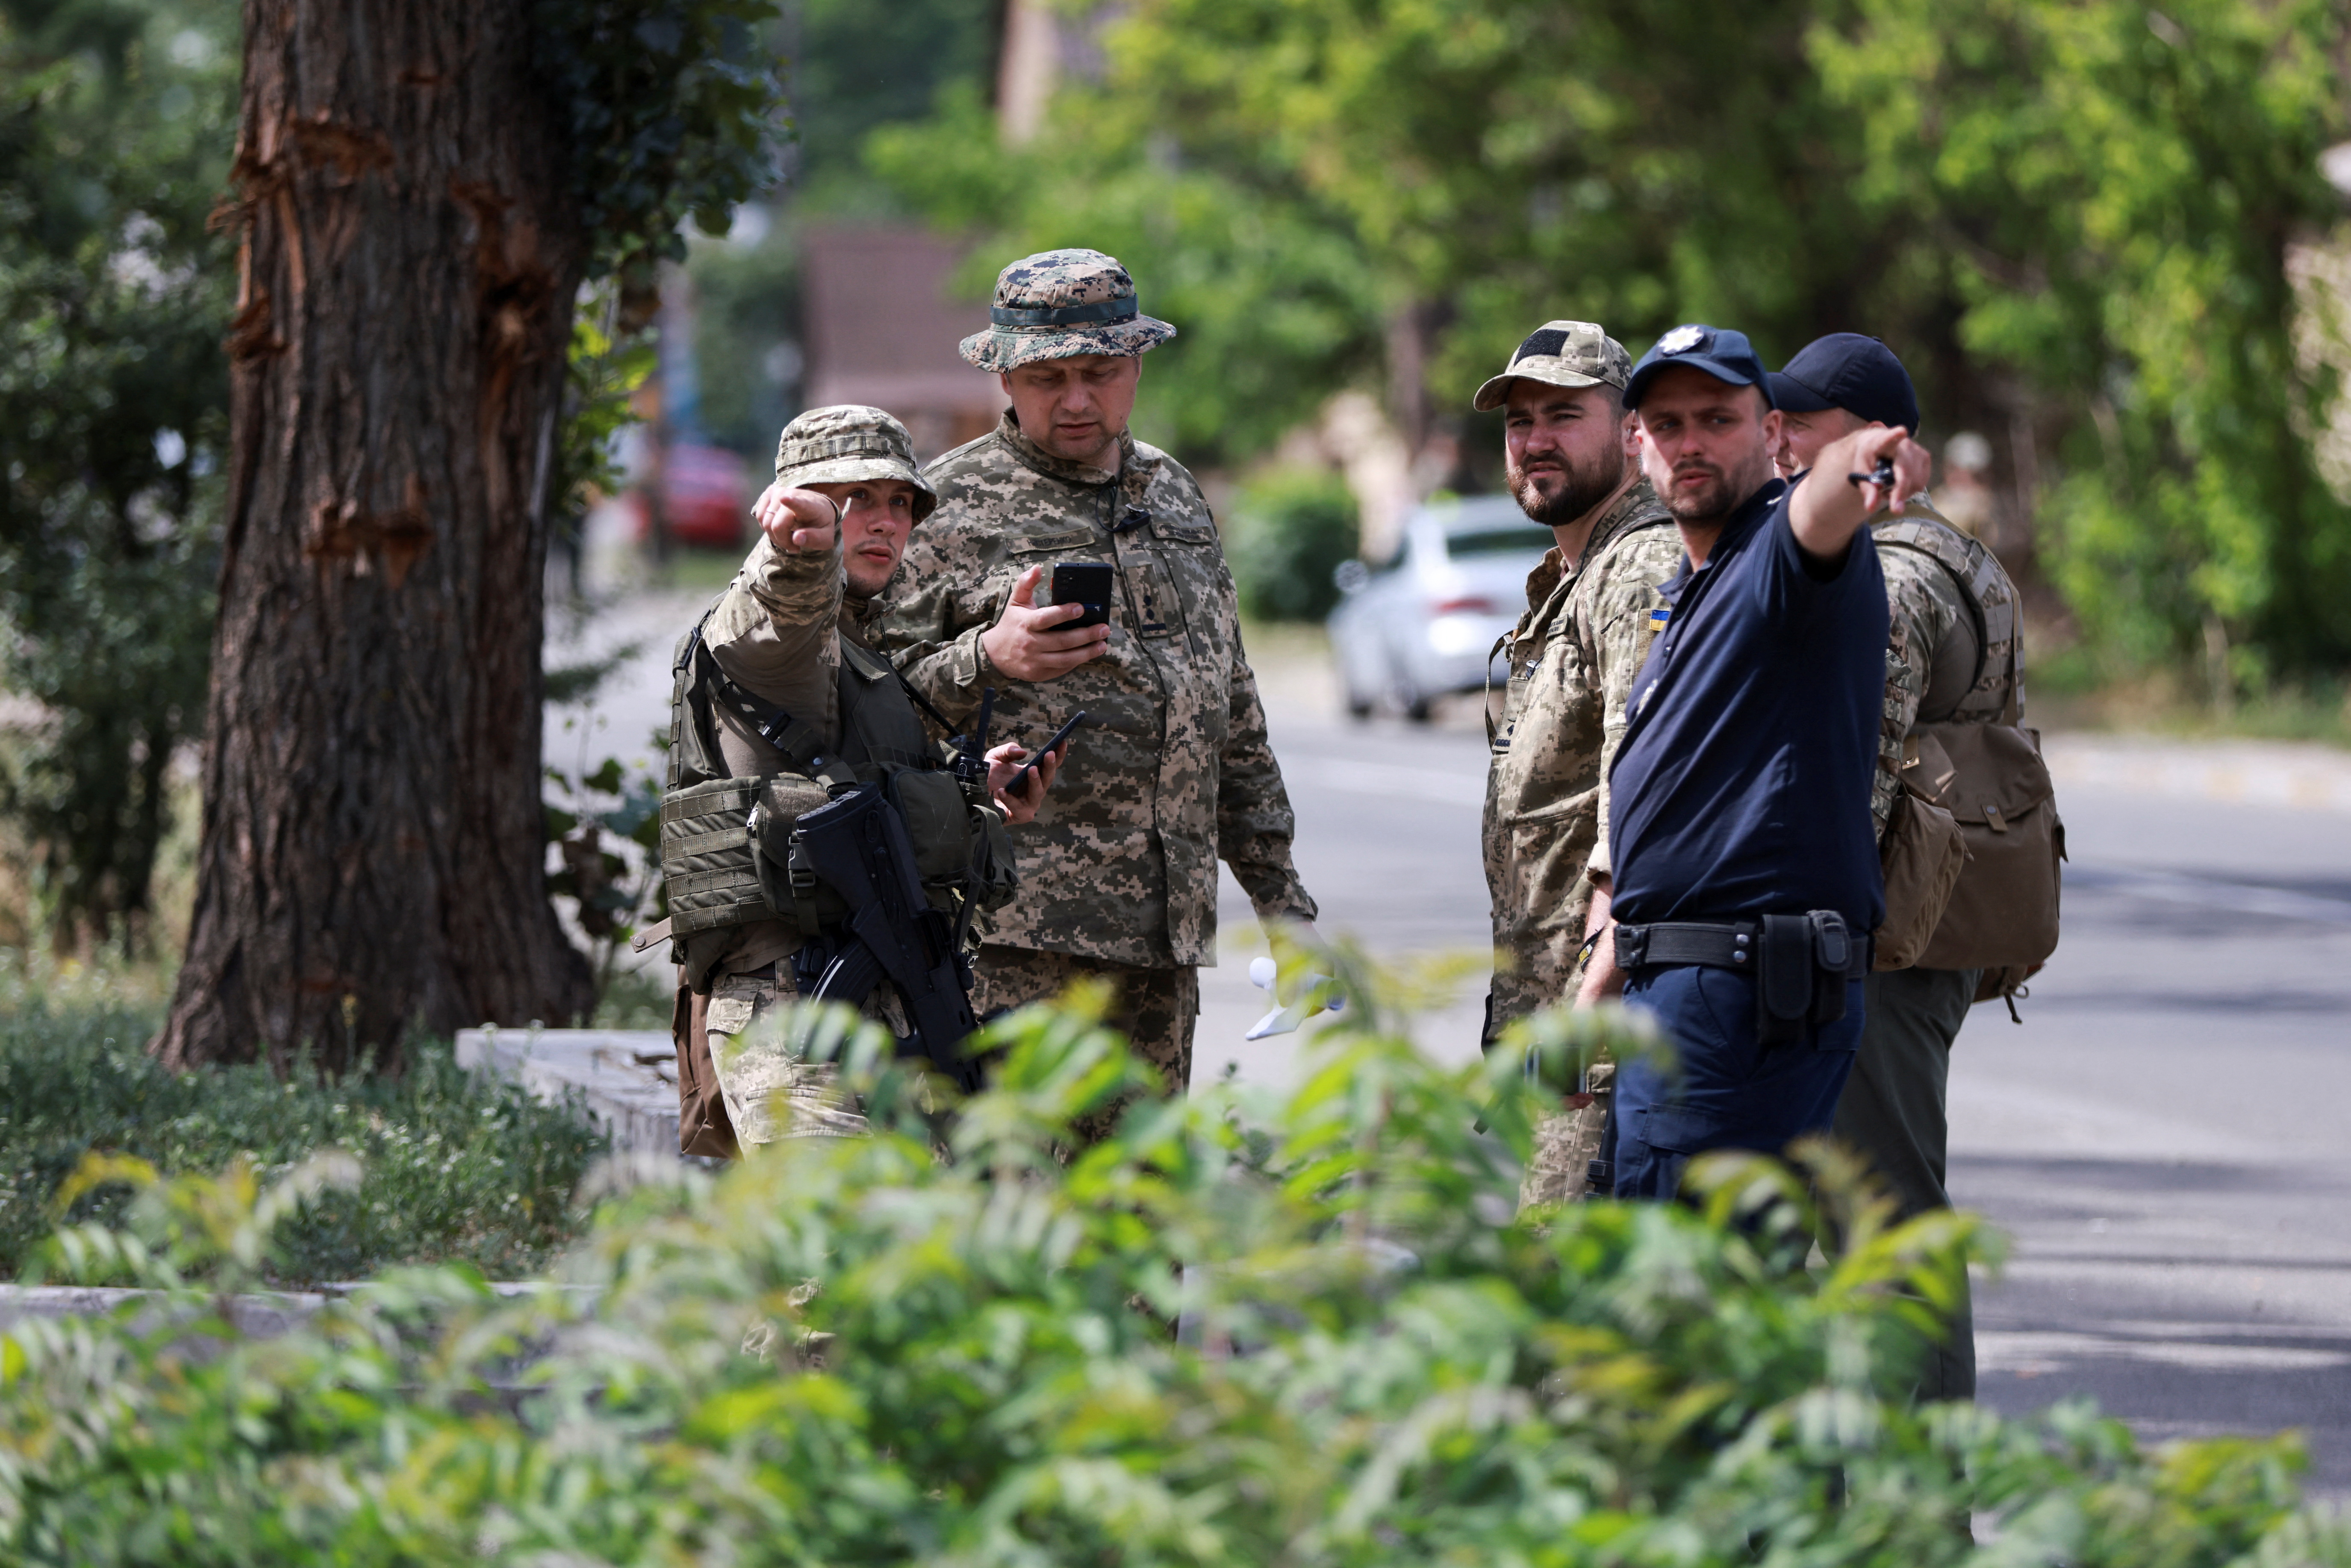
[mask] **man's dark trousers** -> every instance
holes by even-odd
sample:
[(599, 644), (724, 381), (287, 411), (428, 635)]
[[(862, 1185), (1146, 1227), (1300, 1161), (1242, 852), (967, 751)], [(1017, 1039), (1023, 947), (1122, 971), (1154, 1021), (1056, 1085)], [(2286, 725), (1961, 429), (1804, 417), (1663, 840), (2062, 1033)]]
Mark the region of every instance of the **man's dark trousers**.
[[(1865, 1158), (1896, 1200), (1901, 1219), (1950, 1206), (1946, 1186), (1948, 1126), (1946, 1099), (1951, 1046), (1971, 1006), (1980, 971), (1911, 968), (1871, 974), (1866, 980), (1867, 1017), (1855, 1064), (1834, 1113), (1834, 1134)], [(1963, 1278), (1948, 1345), (1938, 1346), (1921, 1370), (1917, 1397), (1922, 1400), (1973, 1399), (1976, 1383), (1970, 1298)]]
[(1614, 1197), (1621, 1198), (1671, 1199), (1692, 1156), (1712, 1149), (1751, 1149), (1777, 1155), (1794, 1138), (1828, 1130), (1855, 1059), (1863, 1024), (1865, 981), (1849, 981), (1846, 1016), (1836, 1023), (1808, 1027), (1801, 1037), (1762, 1049), (1758, 1040), (1754, 979), (1746, 974), (1710, 966), (1643, 967), (1627, 980), (1625, 1005), (1650, 1012), (1674, 1046), (1679, 1061), (1667, 1071), (1637, 1061), (1620, 1064), (1615, 1080)]

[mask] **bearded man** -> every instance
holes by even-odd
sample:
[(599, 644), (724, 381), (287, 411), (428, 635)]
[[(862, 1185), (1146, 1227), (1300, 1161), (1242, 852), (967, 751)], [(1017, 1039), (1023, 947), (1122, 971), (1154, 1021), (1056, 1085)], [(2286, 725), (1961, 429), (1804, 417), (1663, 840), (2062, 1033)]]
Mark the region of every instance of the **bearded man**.
[[(1524, 338), (1500, 373), (1478, 389), (1474, 408), (1504, 411), (1508, 485), (1529, 518), (1552, 528), (1556, 544), (1528, 577), (1528, 610), (1495, 649), (1510, 668), (1502, 714), (1487, 724), (1491, 755), (1482, 835), (1496, 957), (1485, 1038), (1489, 1049), (1509, 1022), (1569, 998), (1593, 900), (1594, 877), (1606, 875), (1607, 769), (1625, 728), (1626, 702), (1665, 602), (1656, 589), (1679, 569), (1681, 540), (1638, 465), (1633, 426), (1622, 398), (1632, 363), (1625, 350), (1595, 323), (1553, 319)], [(1608, 1065), (1591, 1071), (1586, 1086), (1544, 1123), (1520, 1197), (1529, 1204), (1581, 1198), (1602, 1157)]]

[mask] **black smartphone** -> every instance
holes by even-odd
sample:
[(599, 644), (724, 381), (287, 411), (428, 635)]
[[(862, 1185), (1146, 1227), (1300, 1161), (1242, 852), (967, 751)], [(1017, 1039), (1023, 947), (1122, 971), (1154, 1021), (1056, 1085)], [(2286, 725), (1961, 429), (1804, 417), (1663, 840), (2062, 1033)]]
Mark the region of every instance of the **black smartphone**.
[(1053, 630), (1066, 630), (1106, 624), (1113, 589), (1113, 568), (1106, 563), (1063, 563), (1054, 565), (1050, 578), (1050, 601), (1055, 604), (1079, 603), (1086, 607), (1083, 616), (1061, 622)]
[(1074, 730), (1088, 716), (1084, 710), (1079, 710), (1040, 747), (1029, 758), (1008, 782), (1004, 792), (1008, 795), (1017, 795), (1026, 789), (1028, 781), (1041, 759), (1064, 743)]

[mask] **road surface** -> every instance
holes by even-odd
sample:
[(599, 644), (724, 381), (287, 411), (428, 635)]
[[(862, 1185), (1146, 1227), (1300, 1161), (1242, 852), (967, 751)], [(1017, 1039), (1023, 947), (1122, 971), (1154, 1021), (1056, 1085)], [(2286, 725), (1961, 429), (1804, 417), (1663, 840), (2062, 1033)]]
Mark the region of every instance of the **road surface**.
[[(2309, 1434), (2314, 1493), (2351, 1498), (2351, 759), (2298, 747), (2219, 747), (2057, 737), (2050, 744), (2070, 846), (2063, 946), (2012, 1023), (1999, 1006), (1979, 1007), (1958, 1044), (1950, 1092), (1953, 1193), (2012, 1239), (2005, 1271), (1979, 1291), (1980, 1398), (2011, 1413), (2086, 1394), (2151, 1437), (2298, 1427)], [(1486, 949), (1486, 899), (1478, 846), (1485, 749), (1475, 713), (1453, 712), (1433, 727), (1342, 719), (1326, 673), (1307, 652), (1259, 651), (1274, 740), (1299, 813), (1299, 866), (1323, 909), (1322, 927), (1387, 956)], [(1262, 949), (1245, 897), (1226, 874), (1220, 967), (1205, 973), (1196, 1083), (1232, 1069), (1249, 1081), (1277, 1082), (1297, 1070), (1297, 1036), (1246, 1045), (1239, 1037), (1267, 1004), (1246, 980), (1247, 957)], [(592, 624), (590, 644), (645, 643), (600, 696), (599, 747), (643, 755), (642, 737), (666, 718), (666, 649), (699, 596), (628, 601)], [(1448, 1060), (1474, 1053), (1482, 977), (1422, 1020), (1420, 1043)], [(579, 733), (550, 717), (550, 758), (579, 752)]]

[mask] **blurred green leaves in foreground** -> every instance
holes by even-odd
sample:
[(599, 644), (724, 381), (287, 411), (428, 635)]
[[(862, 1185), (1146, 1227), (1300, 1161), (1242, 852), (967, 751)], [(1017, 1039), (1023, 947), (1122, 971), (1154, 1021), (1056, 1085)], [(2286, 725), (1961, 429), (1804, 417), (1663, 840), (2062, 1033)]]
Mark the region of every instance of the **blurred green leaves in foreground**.
[(1024, 250), (1083, 243), (1119, 254), (1181, 337), (1152, 356), (1144, 409), (1187, 459), (1232, 462), (1263, 452), (1342, 388), (1381, 389), (1409, 443), (1456, 426), (1472, 389), (1537, 322), (1562, 316), (1604, 321), (1636, 352), (1677, 320), (1741, 327), (1775, 364), (1821, 332), (1859, 329), (1894, 344), (1918, 380), (1929, 444), (1973, 429), (1991, 443), (1995, 546), (2061, 587), (2098, 674), (2203, 669), (2219, 695), (2351, 671), (2351, 452), (2327, 433), (2345, 352), (2329, 287), (2295, 289), (2294, 275), (2351, 281), (2351, 235), (2319, 156), (2351, 135), (2341, 72), (2347, 9), (2341, 0), (2002, 0), (1957, 8), (1898, 0), (1790, 0), (1740, 6), (1627, 0), (1144, 0), (1117, 8), (1061, 7), (1100, 56), (1098, 73), (1069, 72), (1046, 130), (1028, 146), (1005, 148), (977, 96), (946, 102), (926, 124), (877, 131), (870, 152), (878, 172), (935, 218), (982, 239), (970, 282)]
[[(2351, 1563), (2341, 1528), (2295, 1511), (2293, 1440), (2219, 1439), (2144, 1453), (2123, 1427), (2076, 1406), (2015, 1421), (1971, 1406), (1907, 1407), (1908, 1366), (1974, 1242), (1974, 1221), (1946, 1214), (1896, 1227), (1830, 1155), (1810, 1173), (1848, 1241), (1839, 1256), (1806, 1270), (1813, 1199), (1804, 1176), (1743, 1156), (1705, 1166), (1695, 1209), (1599, 1203), (1514, 1216), (1516, 1170), (1544, 1091), (1504, 1052), (1489, 1066), (1439, 1070), (1392, 1031), (1393, 1011), (1350, 973), (1360, 1005), (1293, 1093), (1134, 1103), (1113, 1139), (1063, 1163), (1071, 1120), (1144, 1082), (1085, 993), (997, 1026), (1005, 1054), (992, 1087), (942, 1125), (933, 1099), (849, 1016), (799, 1016), (785, 1027), (841, 1055), (876, 1124), (874, 1136), (788, 1143), (716, 1177), (650, 1162), (544, 1286), (502, 1298), (465, 1268), (395, 1270), (282, 1338), (246, 1338), (223, 1298), (176, 1283), (265, 1253), (263, 1212), (303, 1202), (246, 1171), (163, 1185), (119, 1162), (88, 1175), (141, 1189), (121, 1229), (70, 1231), (47, 1249), (49, 1275), (149, 1284), (156, 1292), (102, 1322), (23, 1322), (0, 1339), (0, 1541), (14, 1562), (193, 1565), (610, 1563), (1081, 1564)], [(1583, 1051), (1646, 1047), (1609, 1018), (1521, 1030), (1555, 1075)], [(282, 1178), (322, 1196), (350, 1176), (329, 1161)]]

